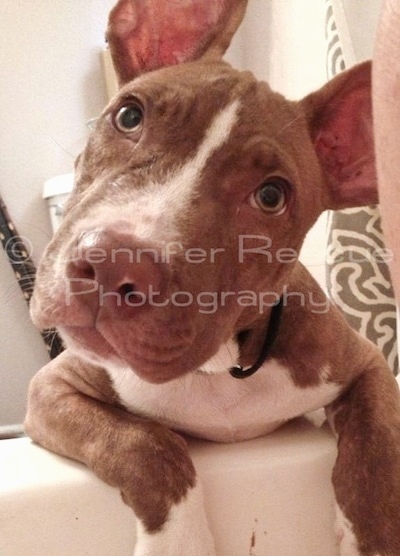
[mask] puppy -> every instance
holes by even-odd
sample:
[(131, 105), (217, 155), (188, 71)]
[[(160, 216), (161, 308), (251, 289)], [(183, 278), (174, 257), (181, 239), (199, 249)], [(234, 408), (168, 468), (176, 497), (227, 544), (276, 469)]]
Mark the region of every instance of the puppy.
[(369, 63), (359, 65), (298, 102), (290, 102), (246, 72), (238, 72), (220, 60), (245, 12), (246, 0), (156, 2), (152, 0), (120, 0), (110, 15), (108, 39), (121, 86), (118, 94), (106, 107), (76, 164), (76, 184), (65, 211), (64, 222), (43, 254), (30, 313), (39, 328), (58, 327), (68, 349), (38, 373), (31, 383), (26, 428), (30, 437), (47, 448), (85, 463), (104, 481), (117, 487), (139, 520), (136, 556), (216, 555), (203, 506), (201, 488), (181, 433), (221, 442), (232, 442), (264, 435), (289, 420), (317, 408), (324, 408), (338, 440), (338, 455), (333, 475), (341, 553), (345, 555), (400, 555), (400, 406), (398, 386), (378, 349), (352, 330), (297, 259), (305, 235), (323, 210), (377, 203), (372, 130)]

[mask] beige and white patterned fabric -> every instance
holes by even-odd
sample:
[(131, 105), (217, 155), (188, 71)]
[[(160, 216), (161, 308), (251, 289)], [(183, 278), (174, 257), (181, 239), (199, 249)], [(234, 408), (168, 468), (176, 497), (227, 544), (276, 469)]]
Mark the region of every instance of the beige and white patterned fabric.
[[(329, 233), (327, 259), (327, 284), (329, 295), (342, 310), (350, 325), (376, 344), (382, 351), (394, 373), (398, 372), (397, 338), (396, 329), (396, 305), (387, 263), (390, 254), (384, 246), (380, 215), (378, 206), (372, 206), (331, 212), (329, 220)], [(355, 56), (342, 2), (338, 0), (327, 0), (326, 26), (327, 50), (327, 78), (331, 78), (357, 61)]]

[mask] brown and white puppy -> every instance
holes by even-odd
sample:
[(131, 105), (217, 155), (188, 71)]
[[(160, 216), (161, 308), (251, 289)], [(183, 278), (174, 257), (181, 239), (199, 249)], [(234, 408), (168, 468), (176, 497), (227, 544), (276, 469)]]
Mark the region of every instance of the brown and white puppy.
[[(138, 518), (139, 533), (135, 556), (215, 555), (215, 549), (202, 504), (201, 489), (181, 433), (229, 443), (262, 435), (295, 417), (324, 406), (338, 440), (338, 456), (333, 475), (342, 555), (400, 555), (400, 402), (397, 384), (379, 351), (353, 331), (296, 258), (305, 235), (322, 211), (377, 202), (370, 101), (370, 64), (357, 66), (299, 102), (289, 102), (248, 73), (234, 70), (220, 59), (244, 13), (246, 0), (156, 2), (152, 0), (120, 0), (110, 15), (108, 38), (122, 88), (101, 116), (76, 167), (76, 184), (65, 211), (64, 222), (45, 252), (38, 273), (32, 308), (33, 321), (40, 327), (58, 326), (68, 349), (38, 373), (31, 383), (26, 429), (30, 436), (45, 447), (85, 463), (104, 481), (119, 488)], [(283, 311), (279, 332), (261, 369), (245, 380), (236, 380), (228, 370), (235, 365), (251, 366), (260, 355), (273, 307), (280, 298)]]

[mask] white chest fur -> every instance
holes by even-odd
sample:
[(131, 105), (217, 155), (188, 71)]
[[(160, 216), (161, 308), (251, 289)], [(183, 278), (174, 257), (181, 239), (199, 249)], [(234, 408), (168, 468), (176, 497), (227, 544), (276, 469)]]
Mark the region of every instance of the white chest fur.
[(322, 407), (333, 400), (339, 392), (338, 385), (324, 380), (326, 373), (322, 372), (320, 385), (304, 388), (295, 386), (287, 369), (272, 359), (266, 363), (256, 374), (245, 379), (235, 379), (227, 372), (212, 375), (200, 372), (191, 373), (165, 384), (150, 384), (137, 377), (131, 369), (111, 368), (108, 372), (114, 387), (125, 407), (134, 413), (153, 418), (171, 428), (194, 436), (216, 441), (229, 442), (247, 439), (266, 434), (292, 418)]

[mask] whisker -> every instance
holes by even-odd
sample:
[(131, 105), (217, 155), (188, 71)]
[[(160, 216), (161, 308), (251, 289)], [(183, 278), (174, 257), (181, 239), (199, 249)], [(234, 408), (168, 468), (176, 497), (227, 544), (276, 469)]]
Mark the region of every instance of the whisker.
[(282, 127), (278, 133), (278, 137), (280, 135), (296, 123), (301, 119), (303, 118), (303, 115), (298, 115), (289, 122), (284, 126)]

